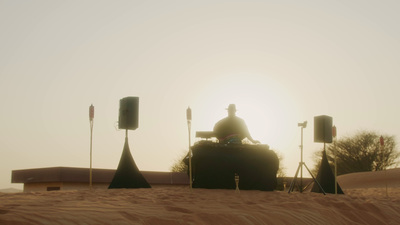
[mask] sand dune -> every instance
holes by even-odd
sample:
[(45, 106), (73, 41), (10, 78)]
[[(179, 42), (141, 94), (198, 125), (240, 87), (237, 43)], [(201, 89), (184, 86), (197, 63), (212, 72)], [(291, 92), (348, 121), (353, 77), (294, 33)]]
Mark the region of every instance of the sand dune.
[(348, 189), (357, 188), (382, 188), (386, 187), (386, 182), (390, 188), (391, 187), (396, 188), (394, 187), (400, 188), (400, 168), (390, 169), (386, 171), (369, 172), (365, 172), (355, 173), (343, 175), (338, 177), (338, 181), (341, 185)]
[(66, 191), (23, 193), (0, 193), (0, 224), (161, 224), (274, 224), (400, 224), (400, 202), (399, 169), (387, 171), (386, 177), (389, 182), (388, 197), (386, 197), (386, 186), (382, 186), (381, 181), (382, 172), (343, 175), (339, 180), (346, 194), (341, 195), (310, 193), (300, 193), (249, 191), (220, 190), (196, 189), (190, 191), (188, 187), (177, 187), (167, 186), (148, 189), (122, 189), (87, 191)]

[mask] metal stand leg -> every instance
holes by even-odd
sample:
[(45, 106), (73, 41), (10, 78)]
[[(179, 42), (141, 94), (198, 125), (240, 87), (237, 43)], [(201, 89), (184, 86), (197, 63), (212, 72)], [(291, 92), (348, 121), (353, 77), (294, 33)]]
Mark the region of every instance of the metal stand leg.
[[(300, 187), (299, 189), (302, 194), (303, 191), (303, 183), (302, 185), (303, 171), (302, 166), (304, 165), (315, 182), (317, 183), (324, 194), (324, 195), (326, 194), (322, 187), (319, 183), (315, 178), (311, 172), (303, 161), (303, 130), (306, 126), (307, 125), (307, 121), (302, 122), (304, 123), (300, 123), (297, 125), (301, 127), (301, 146), (300, 144), (301, 152), (301, 160), (298, 167), (295, 175), (291, 183), (288, 193), (292, 192), (296, 183), (299, 170), (301, 170)], [(324, 145), (324, 150), (325, 148), (325, 143)]]
[[(299, 172), (300, 167), (304, 165), (307, 170), (311, 176), (314, 182), (317, 183), (317, 184), (322, 191), (325, 196), (326, 194), (326, 193), (320, 184), (313, 175), (307, 166), (304, 162), (300, 162), (294, 178), (293, 179), (290, 186), (288, 193), (293, 192), (293, 189), (295, 184), (297, 180), (298, 170)], [(304, 190), (300, 190), (301, 193)], [(299, 188), (302, 189), (302, 187)]]
[(319, 187), (322, 191), (325, 196), (326, 194), (324, 190), (320, 184), (313, 175), (309, 169), (304, 162), (304, 165), (308, 171), (309, 173), (312, 177), (315, 183), (317, 183)]
[(299, 165), (297, 169), (294, 177), (290, 185), (288, 193), (292, 192), (294, 188), (294, 186), (296, 182), (298, 174), (299, 171), (301, 167), (301, 163), (299, 163)]

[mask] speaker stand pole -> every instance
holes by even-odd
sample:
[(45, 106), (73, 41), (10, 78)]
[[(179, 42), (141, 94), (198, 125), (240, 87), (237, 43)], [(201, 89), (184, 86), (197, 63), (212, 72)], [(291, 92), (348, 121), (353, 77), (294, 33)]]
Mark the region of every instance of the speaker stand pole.
[[(301, 152), (301, 160), (297, 169), (294, 177), (290, 185), (288, 193), (293, 192), (294, 187), (296, 183), (299, 170), (300, 170), (301, 174), (300, 181), (300, 186), (299, 188), (301, 194), (303, 191), (303, 186), (302, 182), (303, 174), (303, 170), (302, 166), (304, 165), (307, 170), (312, 177), (315, 183), (317, 183), (325, 196), (326, 194), (319, 182), (317, 181), (307, 166), (303, 161), (303, 129), (306, 125), (306, 122), (302, 123), (304, 124), (298, 124), (301, 125), (301, 146), (300, 144)], [(325, 148), (325, 142), (324, 144), (324, 150)]]
[(299, 146), (301, 150), (301, 160), (297, 169), (296, 172), (295, 176), (291, 183), (289, 190), (289, 194), (291, 190), (293, 190), (295, 182), (297, 181), (297, 176), (300, 169), (300, 185), (299, 189), (302, 194), (303, 188), (303, 182), (302, 184), (303, 178), (303, 170), (302, 165), (304, 164), (303, 159), (303, 130), (305, 126), (306, 128), (306, 122), (302, 123), (304, 124), (300, 124), (301, 128), (301, 145)]

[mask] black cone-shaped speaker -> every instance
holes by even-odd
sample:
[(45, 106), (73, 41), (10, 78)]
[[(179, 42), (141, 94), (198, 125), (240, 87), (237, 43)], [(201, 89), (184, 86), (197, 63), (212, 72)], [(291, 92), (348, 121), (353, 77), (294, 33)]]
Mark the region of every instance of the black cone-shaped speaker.
[(324, 115), (320, 115), (322, 116), (318, 116), (314, 117), (314, 142), (327, 143), (332, 143), (332, 117)]
[(119, 129), (125, 129), (134, 130), (138, 128), (139, 107), (139, 97), (126, 97), (120, 100), (119, 117), (119, 121), (118, 125)]

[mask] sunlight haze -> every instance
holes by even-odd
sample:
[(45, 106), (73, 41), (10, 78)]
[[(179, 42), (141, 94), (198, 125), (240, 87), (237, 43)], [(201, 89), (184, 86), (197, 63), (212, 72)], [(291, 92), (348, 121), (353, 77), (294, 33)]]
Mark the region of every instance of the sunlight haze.
[(22, 187), (11, 183), (11, 170), (60, 166), (73, 167), (89, 167), (89, 142), (90, 134), (88, 112), (90, 104), (95, 106), (93, 141), (93, 168), (116, 169), (122, 152), (125, 132), (117, 129), (119, 100), (128, 96), (139, 96), (139, 129), (129, 132), (129, 145), (138, 169), (146, 171), (168, 171), (177, 158), (188, 149), (187, 107), (192, 108), (192, 144), (195, 140), (195, 131), (211, 131), (215, 123), (227, 115), (225, 108), (231, 103), (236, 104), (238, 116), (244, 119), (252, 136), (283, 156), (282, 166), (286, 167), (286, 176), (294, 176), (300, 157), (300, 129), (296, 124), (308, 120), (308, 126), (304, 130), (304, 159), (309, 168), (313, 168), (312, 154), (324, 146), (313, 142), (313, 117), (321, 115), (330, 115), (337, 128), (339, 138), (366, 129), (386, 135), (395, 135), (398, 143), (400, 132), (399, 82), (400, 68), (400, 26), (399, 1), (147, 1), (20, 1), (0, 0), (0, 98), (1, 102), (0, 131), (0, 188)]

